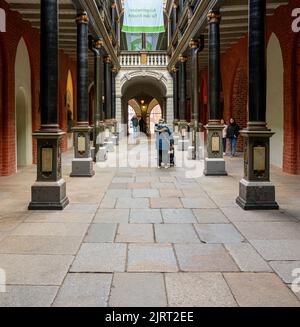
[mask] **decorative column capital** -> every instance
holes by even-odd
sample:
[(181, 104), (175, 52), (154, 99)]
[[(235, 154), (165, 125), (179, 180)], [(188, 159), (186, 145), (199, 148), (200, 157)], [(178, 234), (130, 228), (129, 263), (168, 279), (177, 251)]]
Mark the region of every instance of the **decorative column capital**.
[(115, 73), (119, 72), (118, 71), (116, 67), (117, 66), (113, 66), (112, 68), (112, 72)]
[(210, 11), (207, 16), (208, 20), (209, 25), (210, 24), (215, 23), (220, 23), (221, 19), (221, 15), (219, 11)]
[(178, 72), (178, 68), (174, 65), (173, 67), (172, 65), (171, 72), (173, 73), (177, 73)]
[(95, 40), (94, 43), (94, 47), (97, 49), (101, 49), (102, 48), (104, 44), (103, 40), (99, 39), (97, 40)]
[(89, 19), (87, 13), (85, 12), (81, 13), (76, 17), (76, 24), (87, 24), (89, 23)]
[(189, 43), (189, 47), (192, 49), (195, 49), (199, 47), (200, 43), (198, 40), (192, 39), (191, 39)]
[(104, 58), (104, 62), (107, 64), (111, 64), (112, 62), (111, 56), (109, 55)]
[(181, 63), (186, 63), (188, 59), (187, 56), (185, 56), (181, 54), (179, 57), (180, 64)]

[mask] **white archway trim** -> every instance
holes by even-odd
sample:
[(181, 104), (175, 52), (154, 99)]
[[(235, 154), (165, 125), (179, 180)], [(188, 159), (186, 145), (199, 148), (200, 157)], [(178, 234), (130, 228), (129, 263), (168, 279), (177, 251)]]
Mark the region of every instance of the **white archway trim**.
[(148, 107), (148, 114), (151, 114), (152, 110), (158, 105), (159, 105), (159, 101), (158, 103), (157, 99), (154, 98), (150, 103)]
[(131, 99), (128, 103), (135, 111), (137, 115), (141, 115), (141, 109), (138, 103), (135, 99)]
[[(17, 50), (15, 64), (15, 105), (16, 103), (15, 112), (15, 121), (16, 131), (15, 135), (16, 153), (16, 167), (18, 162), (24, 165), (31, 165), (33, 161), (33, 156), (32, 125), (32, 101), (31, 78), (31, 67), (30, 62), (29, 55), (26, 44), (23, 38), (21, 38), (18, 45)], [(17, 128), (17, 114), (19, 109), (26, 111), (21, 115), (25, 118), (21, 128), (24, 128), (23, 134), (25, 139), (19, 146), (22, 146), (22, 151), (18, 151), (17, 146), (17, 137), (18, 133)], [(24, 100), (22, 104), (21, 108), (17, 108), (20, 98), (17, 99), (17, 95), (23, 94)], [(18, 152), (21, 157), (18, 158)]]
[(284, 137), (284, 67), (282, 53), (279, 40), (273, 32), (270, 38), (267, 50), (267, 77), (268, 81), (267, 86), (267, 119), (268, 127), (276, 134), (271, 138), (270, 159), (272, 165), (282, 168), (283, 166)]
[[(119, 73), (118, 79), (119, 79), (118, 91), (118, 95), (122, 97), (123, 89), (126, 83), (136, 78), (151, 78), (163, 84), (166, 94), (166, 96), (172, 95), (172, 90), (170, 90), (170, 82), (172, 85), (172, 77), (171, 81), (166, 74), (161, 71), (139, 70), (134, 70), (136, 71), (131, 71), (125, 72), (122, 74)], [(167, 74), (169, 74), (168, 71)]]

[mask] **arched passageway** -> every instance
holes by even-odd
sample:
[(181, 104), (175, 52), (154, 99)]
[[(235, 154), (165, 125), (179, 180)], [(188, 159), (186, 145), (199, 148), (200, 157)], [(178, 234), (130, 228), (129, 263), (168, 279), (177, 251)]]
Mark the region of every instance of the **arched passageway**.
[(15, 110), (16, 146), (16, 166), (19, 167), (30, 165), (33, 161), (32, 121), (32, 115), (31, 92), (31, 72), (29, 56), (27, 48), (24, 39), (22, 38), (19, 43), (17, 50), (15, 64)]
[(268, 127), (276, 134), (271, 139), (271, 149), (270, 160), (271, 164), (281, 168), (283, 167), (284, 130), (284, 90), (283, 85), (284, 69), (281, 49), (279, 41), (275, 34), (272, 34), (268, 44), (267, 55), (268, 62), (267, 73), (268, 82), (267, 93), (267, 119)]
[(69, 150), (73, 145), (73, 137), (72, 128), (74, 125), (74, 97), (73, 80), (72, 75), (70, 70), (69, 69), (68, 74), (66, 89), (66, 101), (67, 121), (67, 146)]
[(127, 81), (122, 88), (122, 115), (123, 119), (122, 123), (127, 125), (130, 132), (130, 120), (133, 113), (131, 107), (135, 112), (139, 119), (143, 120), (145, 124), (144, 131), (145, 133), (150, 134), (153, 129), (154, 116), (151, 113), (155, 107), (159, 108), (161, 113), (160, 117), (164, 117), (166, 119), (167, 112), (166, 103), (166, 95), (167, 91), (165, 86), (162, 82), (157, 80), (154, 78), (148, 76), (146, 77), (136, 77)]

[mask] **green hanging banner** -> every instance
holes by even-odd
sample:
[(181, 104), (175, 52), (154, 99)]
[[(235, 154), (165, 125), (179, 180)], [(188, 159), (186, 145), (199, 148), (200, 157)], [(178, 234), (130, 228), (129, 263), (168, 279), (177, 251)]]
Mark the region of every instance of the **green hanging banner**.
[(122, 31), (126, 33), (161, 33), (165, 32), (164, 22), (163, 5), (161, 0), (125, 0), (124, 21)]

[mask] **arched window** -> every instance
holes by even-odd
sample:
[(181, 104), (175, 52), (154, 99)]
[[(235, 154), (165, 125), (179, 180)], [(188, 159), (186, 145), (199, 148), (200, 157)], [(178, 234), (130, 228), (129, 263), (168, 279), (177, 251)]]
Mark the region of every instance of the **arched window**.
[(0, 32), (4, 33), (5, 31), (6, 33), (6, 13), (4, 9), (0, 8)]

